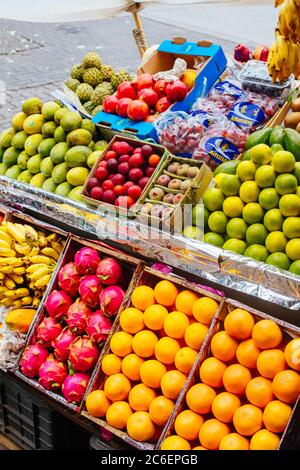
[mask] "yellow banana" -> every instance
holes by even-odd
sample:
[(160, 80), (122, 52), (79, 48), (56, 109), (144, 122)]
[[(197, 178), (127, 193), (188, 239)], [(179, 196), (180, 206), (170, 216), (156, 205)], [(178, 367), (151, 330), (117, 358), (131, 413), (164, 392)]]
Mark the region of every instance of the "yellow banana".
[(24, 279), (22, 275), (18, 275), (14, 273), (11, 273), (6, 275), (11, 279), (17, 284), (22, 284), (24, 283)]
[(55, 241), (51, 242), (51, 246), (60, 254), (62, 251), (64, 247), (64, 244), (62, 240), (61, 240), (57, 242)]
[(18, 266), (20, 267), (16, 267), (13, 269), (13, 273), (18, 275), (22, 275), (25, 274), (26, 270), (25, 266)]
[(43, 295), (43, 291), (39, 289), (35, 289), (34, 292), (35, 297), (39, 299), (41, 299)]
[(21, 306), (27, 306), (32, 305), (33, 298), (30, 296), (26, 296), (20, 299)]
[[(5, 276), (5, 274), (0, 272), (0, 281), (4, 281), (3, 280)], [(3, 284), (3, 283), (2, 282), (2, 284)]]
[[(37, 281), (37, 280), (46, 275), (52, 273), (52, 269), (48, 266), (46, 266), (39, 269), (33, 273), (27, 274), (27, 277), (33, 282)], [(38, 287), (37, 285), (36, 287)]]
[(58, 239), (58, 234), (54, 233), (53, 233), (47, 236), (48, 243), (49, 241), (50, 243), (54, 241), (57, 241)]
[(15, 243), (14, 246), (15, 251), (19, 254), (25, 255), (29, 255), (29, 254), (31, 251), (31, 246), (29, 244), (25, 244), (21, 245), (22, 244)]
[(8, 289), (4, 286), (0, 286), (0, 296), (2, 296)]
[(40, 289), (46, 286), (49, 282), (51, 278), (51, 274), (47, 274), (37, 280), (35, 283), (35, 287), (38, 289)]
[(6, 286), (8, 290), (12, 290), (16, 288), (16, 283), (11, 279), (7, 276), (5, 276), (4, 281), (5, 288)]
[(1, 240), (5, 240), (9, 245), (11, 247), (13, 239), (12, 241), (12, 239), (6, 232), (2, 230), (2, 227), (0, 227), (0, 236)]
[(36, 230), (31, 226), (26, 224), (24, 225), (25, 231), (25, 236), (27, 240), (31, 243), (36, 243), (38, 240), (38, 234)]
[(23, 265), (23, 262), (21, 258), (18, 258), (14, 256), (12, 257), (0, 258), (0, 267), (3, 266), (18, 267)]
[(28, 255), (29, 257), (33, 256), (37, 256), (39, 254), (40, 250), (41, 249), (37, 246), (33, 246), (31, 249), (30, 253)]
[(50, 247), (46, 247), (42, 249), (41, 252), (43, 255), (48, 256), (52, 258), (56, 261), (58, 260), (60, 255), (54, 248)]
[(25, 234), (25, 227), (20, 224), (14, 224), (10, 222), (6, 222), (7, 229), (9, 234), (14, 240), (21, 244), (26, 242)]
[(46, 247), (48, 245), (48, 241), (46, 237), (44, 232), (40, 231), (36, 232), (38, 233), (38, 243), (41, 248)]
[(0, 256), (3, 257), (14, 257), (16, 256), (16, 252), (10, 248), (4, 248), (0, 247)]
[(13, 272), (13, 266), (2, 266), (4, 267), (0, 267), (0, 272), (4, 274), (8, 274)]
[(3, 305), (8, 308), (9, 307), (13, 305), (13, 300), (8, 298), (2, 298), (4, 299), (0, 300), (0, 304)]
[(40, 299), (38, 297), (34, 296), (32, 300), (32, 307), (38, 307), (40, 303)]
[(28, 257), (28, 264), (36, 264), (41, 263), (45, 264), (50, 265), (53, 263), (53, 259), (52, 259), (47, 256), (41, 255), (34, 255), (36, 256), (26, 257), (26, 261)]
[(6, 298), (17, 299), (19, 298), (28, 296), (30, 293), (29, 289), (25, 288), (17, 288), (19, 289), (10, 290), (6, 291), (4, 295), (5, 295)]
[(28, 285), (28, 287), (32, 290), (36, 289), (35, 288), (35, 286), (34, 282), (30, 282)]
[(26, 269), (26, 273), (29, 274), (33, 273), (39, 269), (43, 267), (48, 267), (48, 265), (44, 263), (40, 263), (36, 264), (33, 264), (27, 267)]
[(6, 240), (1, 237), (1, 234), (0, 236), (0, 247), (2, 248), (6, 248), (11, 249), (11, 243), (9, 244)]
[(22, 301), (20, 300), (16, 300), (12, 303), (12, 307), (15, 309), (19, 309), (18, 308), (22, 307)]

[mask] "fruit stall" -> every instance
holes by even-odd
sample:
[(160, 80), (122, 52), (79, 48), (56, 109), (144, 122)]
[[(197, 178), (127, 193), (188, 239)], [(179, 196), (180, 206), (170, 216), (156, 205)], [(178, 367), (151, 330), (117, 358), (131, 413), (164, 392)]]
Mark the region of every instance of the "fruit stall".
[(0, 431), (25, 449), (91, 448), (95, 449), (184, 450), (261, 450), (300, 449), (300, 375), (300, 100), (297, 68), (277, 72), (276, 48), (256, 50), (251, 57), (246, 46), (236, 46), (234, 58), (226, 57), (221, 46), (207, 41), (192, 43), (180, 38), (165, 41), (144, 60), (134, 76), (124, 69), (116, 70), (93, 51), (86, 54), (47, 103), (29, 96), (13, 114), (10, 127), (0, 133)]

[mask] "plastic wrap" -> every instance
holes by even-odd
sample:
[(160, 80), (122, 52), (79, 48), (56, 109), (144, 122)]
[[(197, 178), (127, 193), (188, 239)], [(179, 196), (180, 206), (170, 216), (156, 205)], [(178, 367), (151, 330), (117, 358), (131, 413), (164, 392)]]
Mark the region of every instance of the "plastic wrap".
[(14, 368), (20, 351), (25, 343), (26, 334), (22, 334), (15, 331), (10, 330), (6, 325), (5, 320), (8, 310), (4, 307), (0, 307), (0, 325), (2, 325), (0, 328), (0, 369), (5, 372)]

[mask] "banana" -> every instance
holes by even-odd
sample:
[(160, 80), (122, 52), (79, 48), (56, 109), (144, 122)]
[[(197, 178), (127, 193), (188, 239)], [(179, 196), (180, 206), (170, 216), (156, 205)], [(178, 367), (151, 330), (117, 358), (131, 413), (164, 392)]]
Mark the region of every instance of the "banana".
[(51, 234), (46, 237), (48, 241), (48, 242), (52, 243), (51, 242), (59, 240), (58, 239), (58, 234), (54, 233)]
[(23, 260), (14, 256), (12, 257), (0, 258), (0, 267), (2, 266), (4, 267), (9, 266), (14, 268), (15, 267), (19, 267), (23, 265)]
[(30, 253), (28, 255), (29, 257), (33, 256), (37, 256), (39, 254), (40, 250), (41, 249), (37, 246), (33, 246), (31, 249)]
[(19, 266), (21, 267), (16, 267), (13, 269), (13, 273), (17, 275), (21, 275), (25, 274), (26, 270), (25, 266)]
[(43, 291), (39, 289), (35, 289), (34, 292), (34, 296), (39, 299), (41, 299), (43, 295)]
[(40, 303), (40, 299), (38, 297), (34, 296), (32, 300), (32, 307), (38, 307)]
[[(47, 266), (43, 267), (42, 267), (33, 273), (27, 274), (27, 277), (31, 280), (29, 281), (34, 282), (36, 281), (44, 276), (52, 273), (52, 269)], [(37, 285), (36, 287), (38, 287)]]
[(1, 296), (8, 290), (7, 287), (3, 286), (0, 286), (0, 296)]
[(43, 255), (48, 256), (52, 258), (56, 261), (58, 260), (60, 255), (54, 248), (50, 247), (46, 247), (42, 249), (41, 252)]
[(9, 244), (6, 240), (1, 237), (1, 236), (0, 234), (1, 239), (0, 237), (0, 247), (2, 248), (6, 248), (11, 249), (11, 243)]
[(8, 290), (12, 290), (16, 288), (16, 283), (11, 279), (7, 276), (5, 276), (4, 281), (5, 288), (6, 286)]
[(11, 273), (6, 275), (11, 279), (17, 284), (22, 284), (24, 283), (24, 279), (22, 275), (18, 275), (14, 273)]
[(62, 251), (64, 247), (64, 243), (61, 239), (57, 242), (55, 241), (51, 242), (51, 244), (52, 248), (53, 248), (60, 254)]
[(19, 289), (10, 290), (6, 291), (4, 295), (5, 295), (6, 298), (15, 299), (23, 298), (24, 297), (29, 296), (30, 292), (29, 289), (25, 288), (17, 288)]
[(27, 240), (32, 244), (38, 242), (38, 235), (37, 231), (31, 226), (26, 224), (24, 226), (25, 230), (25, 234), (26, 240)]
[(9, 274), (13, 272), (13, 266), (2, 266), (4, 267), (0, 267), (0, 272), (4, 274)]
[(285, 0), (275, 0), (274, 3), (276, 9), (279, 5), (280, 6), (283, 2), (284, 3)]
[(25, 234), (25, 229), (23, 225), (19, 224), (14, 224), (10, 222), (6, 222), (7, 229), (9, 234), (14, 240), (21, 244), (24, 243), (25, 243), (26, 239)]
[(1, 226), (0, 228), (0, 236), (1, 240), (5, 240), (9, 245), (11, 247), (13, 239), (12, 241), (12, 239), (5, 231), (4, 232)]
[(8, 308), (13, 305), (13, 300), (8, 298), (2, 298), (4, 299), (0, 300), (0, 304), (3, 305)]
[(20, 299), (21, 306), (27, 306), (32, 305), (33, 299), (31, 296), (26, 296)]
[(50, 265), (53, 263), (53, 259), (49, 258), (48, 256), (42, 255), (36, 255), (29, 257), (25, 257), (26, 260), (28, 260), (28, 264), (36, 264), (41, 263), (45, 264)]
[(44, 232), (40, 231), (36, 232), (38, 233), (38, 243), (41, 248), (46, 247), (48, 245), (48, 241), (46, 237)]
[(0, 256), (3, 257), (15, 257), (16, 255), (16, 251), (15, 251), (10, 248), (4, 248), (0, 247)]
[(25, 255), (29, 255), (31, 251), (31, 246), (29, 244), (25, 244), (21, 245), (21, 244), (15, 242), (14, 247), (15, 251), (19, 254)]
[(18, 308), (22, 307), (22, 301), (20, 300), (16, 300), (12, 303), (12, 307), (15, 309), (19, 309)]
[(46, 286), (49, 282), (51, 278), (51, 274), (47, 274), (37, 280), (35, 283), (35, 287), (38, 289), (40, 289)]
[[(0, 273), (0, 281), (3, 281), (5, 276), (5, 274), (4, 273)], [(3, 284), (3, 283), (2, 282), (2, 284)]]
[(48, 267), (48, 265), (44, 263), (40, 263), (36, 264), (33, 264), (27, 267), (26, 269), (26, 273), (29, 274), (33, 273), (39, 269), (43, 267)]

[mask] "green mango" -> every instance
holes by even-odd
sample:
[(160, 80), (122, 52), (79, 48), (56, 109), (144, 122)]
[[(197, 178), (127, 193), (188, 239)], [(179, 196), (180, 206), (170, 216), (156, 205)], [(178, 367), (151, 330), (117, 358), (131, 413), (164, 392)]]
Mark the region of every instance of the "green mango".
[(222, 163), (218, 166), (214, 172), (214, 176), (215, 176), (220, 173), (224, 173), (234, 175), (236, 174), (236, 169), (240, 161), (238, 160), (233, 160)]
[(243, 161), (247, 161), (251, 160), (251, 157), (250, 152), (251, 154), (250, 150), (252, 150), (250, 149), (246, 151), (245, 151), (243, 155), (242, 154), (242, 159)]
[(268, 144), (269, 139), (272, 129), (267, 127), (266, 127), (262, 129), (254, 132), (249, 136), (246, 142), (246, 150), (247, 150), (259, 144)]
[(285, 150), (286, 150), (292, 153), (297, 161), (300, 161), (300, 135), (296, 130), (290, 129), (286, 129), (284, 130), (284, 134), (283, 141)]
[(284, 149), (281, 144), (276, 143), (272, 145), (271, 148), (272, 155), (273, 155), (279, 151), (283, 151)]
[(271, 146), (275, 144), (281, 144), (282, 146), (283, 140), (284, 130), (282, 126), (278, 125), (271, 130), (269, 141), (269, 145)]

